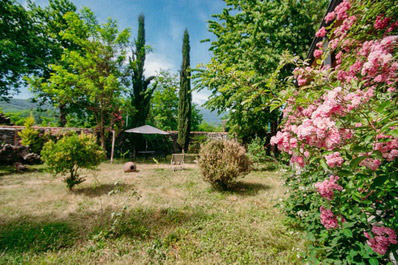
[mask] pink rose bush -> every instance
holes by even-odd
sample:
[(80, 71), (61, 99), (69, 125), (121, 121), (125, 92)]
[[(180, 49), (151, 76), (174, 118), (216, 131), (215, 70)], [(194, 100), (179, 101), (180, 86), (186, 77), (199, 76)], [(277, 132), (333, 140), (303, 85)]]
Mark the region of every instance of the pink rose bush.
[[(295, 82), (282, 93), (287, 98), (283, 107), (283, 126), (271, 140), (271, 144), (277, 146), (279, 150), (290, 155), (290, 162), (300, 168), (287, 182), (292, 193), (285, 203), (288, 214), (294, 218), (313, 235), (324, 235), (314, 239), (314, 246), (324, 245), (324, 247), (313, 247), (314, 256), (340, 260), (349, 260), (353, 263), (361, 262), (370, 263), (369, 259), (377, 259), (382, 263), (387, 263), (393, 253), (398, 252), (398, 244), (396, 236), (398, 229), (398, 59), (398, 9), (394, 1), (369, 2), (344, 0), (324, 18), (327, 26), (321, 28), (315, 35), (324, 39), (317, 44), (313, 56), (321, 60), (333, 55), (333, 65), (298, 63), (293, 73)], [(339, 242), (339, 253), (332, 246), (332, 242)]]
[(376, 252), (382, 255), (386, 254), (386, 253), (390, 244), (398, 244), (396, 232), (390, 228), (375, 226), (373, 226), (372, 231), (375, 237), (371, 237), (368, 232), (364, 232), (365, 237), (368, 239), (368, 245)]
[(327, 179), (320, 183), (316, 183), (315, 186), (317, 189), (317, 190), (321, 196), (330, 201), (332, 200), (334, 196), (334, 191), (332, 190), (336, 190), (340, 191), (343, 190), (343, 187), (342, 187), (336, 183), (338, 181), (339, 177), (337, 176), (332, 176), (328, 179)]
[(342, 165), (344, 161), (345, 160), (341, 157), (339, 152), (335, 152), (333, 153), (325, 156), (326, 162), (327, 163), (329, 167), (333, 168), (334, 167), (338, 167)]
[(326, 27), (323, 27), (317, 31), (315, 35), (317, 37), (324, 37), (327, 33), (326, 29), (324, 28)]
[(337, 218), (330, 209), (326, 209), (322, 206), (321, 205), (320, 210), (321, 214), (320, 217), (322, 225), (327, 229), (333, 229), (339, 227), (339, 224)]

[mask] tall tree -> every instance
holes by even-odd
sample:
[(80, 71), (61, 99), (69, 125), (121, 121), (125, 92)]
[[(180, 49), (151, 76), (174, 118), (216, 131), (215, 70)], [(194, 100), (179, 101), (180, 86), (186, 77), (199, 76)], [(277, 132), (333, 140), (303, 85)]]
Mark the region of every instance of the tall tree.
[[(269, 87), (269, 81), (277, 67), (283, 53), (287, 51), (294, 55), (305, 56), (326, 7), (328, 0), (283, 0), (273, 1), (251, 0), (224, 0), (227, 6), (221, 13), (213, 16), (215, 20), (209, 22), (209, 30), (214, 34), (215, 38), (211, 43), (212, 59), (198, 74), (199, 85), (212, 91), (207, 104), (210, 109), (229, 113), (227, 127), (234, 134), (243, 142), (248, 142), (257, 135), (263, 137), (270, 131), (275, 134), (280, 116), (279, 110), (272, 111), (267, 106), (268, 102), (272, 99), (279, 88)], [(291, 67), (286, 67), (280, 70), (279, 80), (284, 79), (291, 71)]]
[(33, 79), (30, 83), (34, 86), (40, 86), (42, 91), (50, 96), (60, 104), (74, 103), (89, 113), (95, 118), (102, 148), (105, 149), (105, 142), (107, 133), (112, 126), (114, 121), (114, 116), (119, 113), (121, 94), (124, 90), (123, 77), (123, 64), (126, 58), (126, 51), (129, 41), (130, 33), (129, 28), (119, 32), (117, 23), (110, 18), (105, 24), (100, 25), (91, 11), (87, 9), (83, 9), (81, 17), (77, 13), (70, 12), (65, 15), (68, 27), (62, 34), (62, 37), (79, 45), (83, 48), (79, 51), (64, 49), (61, 59), (59, 63), (51, 65), (51, 72), (49, 80), (37, 79)]
[(130, 68), (132, 72), (132, 84), (133, 88), (131, 94), (131, 98), (133, 110), (131, 114), (132, 118), (132, 123), (133, 127), (144, 125), (146, 121), (149, 112), (150, 106), (150, 102), (152, 95), (156, 88), (156, 82), (153, 86), (149, 86), (151, 82), (155, 77), (153, 76), (146, 78), (145, 79), (144, 70), (147, 48), (145, 42), (145, 18), (143, 14), (141, 14), (138, 19), (138, 33), (137, 38), (135, 41), (135, 45), (132, 56), (130, 59)]
[[(177, 130), (178, 126), (178, 117), (179, 95), (179, 79), (178, 74), (171, 73), (166, 71), (161, 71), (157, 76), (155, 82), (158, 84), (151, 100), (151, 107), (148, 119), (148, 124), (152, 125), (163, 130)], [(196, 131), (203, 120), (203, 116), (195, 103), (193, 104), (191, 114), (191, 129)]]
[[(67, 30), (68, 26), (65, 16), (68, 12), (76, 12), (77, 10), (76, 6), (68, 0), (49, 0), (48, 5), (44, 8), (30, 1), (28, 7), (41, 31), (45, 37), (45, 42), (47, 54), (41, 73), (35, 74), (36, 77), (40, 77), (44, 80), (46, 80), (50, 77), (52, 70), (50, 65), (60, 63), (64, 48), (70, 51), (75, 50), (79, 50), (82, 48), (76, 42), (62, 37), (62, 33)], [(52, 94), (48, 94), (43, 91), (40, 86), (32, 86), (32, 91), (35, 95), (35, 101), (41, 104), (46, 103), (50, 103), (58, 108), (59, 114), (59, 125), (63, 127), (67, 122), (66, 114), (71, 114), (76, 112), (80, 114), (80, 108), (71, 103), (60, 104), (59, 100), (52, 97)]]
[(42, 33), (40, 28), (35, 22), (31, 12), (27, 11), (22, 5), (13, 0), (2, 0), (0, 4), (0, 100), (7, 100), (15, 94), (19, 92), (19, 87), (24, 83), (23, 76), (40, 72), (41, 68), (45, 63), (47, 46), (45, 42), (45, 38)]
[(184, 32), (182, 50), (182, 63), (180, 75), (179, 105), (178, 110), (178, 137), (177, 141), (179, 145), (182, 150), (187, 151), (188, 149), (190, 132), (191, 128), (191, 114), (192, 106), (191, 83), (190, 56), (190, 51), (189, 34), (187, 28)]

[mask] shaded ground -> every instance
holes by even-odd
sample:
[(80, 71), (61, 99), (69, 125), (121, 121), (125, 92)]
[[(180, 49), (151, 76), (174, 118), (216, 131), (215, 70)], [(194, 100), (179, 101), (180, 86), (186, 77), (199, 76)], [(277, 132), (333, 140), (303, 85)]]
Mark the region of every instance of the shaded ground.
[(274, 206), (283, 195), (284, 189), (277, 172), (255, 171), (240, 181), (234, 191), (220, 192), (212, 190), (208, 184), (204, 183), (197, 168), (193, 165), (187, 165), (185, 170), (173, 172), (168, 165), (138, 165), (139, 172), (126, 174), (121, 171), (122, 164), (111, 165), (104, 163), (97, 172), (86, 172), (87, 180), (70, 193), (61, 180), (39, 170), (31, 172), (9, 174), (3, 171), (0, 177), (0, 264), (202, 264), (291, 264), (300, 263), (296, 256), (304, 244), (301, 234), (289, 230), (283, 224), (283, 217)]

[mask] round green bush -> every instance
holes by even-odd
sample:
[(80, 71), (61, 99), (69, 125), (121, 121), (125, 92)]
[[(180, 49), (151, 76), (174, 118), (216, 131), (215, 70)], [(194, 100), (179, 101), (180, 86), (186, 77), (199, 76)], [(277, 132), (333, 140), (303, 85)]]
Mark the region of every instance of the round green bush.
[(231, 187), (235, 184), (238, 177), (243, 177), (249, 173), (251, 169), (251, 164), (249, 159), (246, 154), (245, 148), (235, 141), (227, 140), (216, 140), (209, 142), (202, 147), (199, 154), (199, 164), (204, 180), (210, 183), (214, 187), (218, 189), (226, 189)]
[(81, 168), (94, 169), (99, 165), (104, 157), (104, 153), (96, 142), (96, 138), (92, 135), (87, 135), (83, 134), (79, 135), (74, 134), (70, 136), (65, 136), (55, 143), (51, 140), (45, 144), (41, 153), (42, 160), (44, 161), (49, 171), (56, 175), (66, 175), (64, 180), (66, 183), (68, 188), (71, 189), (76, 185), (86, 180), (78, 175)]

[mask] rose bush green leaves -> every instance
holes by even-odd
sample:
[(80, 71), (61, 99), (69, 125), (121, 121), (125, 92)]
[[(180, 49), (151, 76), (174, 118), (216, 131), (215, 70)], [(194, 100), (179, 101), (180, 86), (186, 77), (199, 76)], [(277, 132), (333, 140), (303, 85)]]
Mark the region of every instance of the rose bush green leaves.
[[(380, 1), (360, 0), (352, 1), (344, 0), (331, 12), (325, 17), (326, 25), (317, 32), (317, 37), (325, 37), (316, 46), (314, 53), (315, 63), (311, 65), (305, 62), (299, 63), (294, 72), (291, 85), (282, 93), (287, 100), (284, 109), (284, 126), (271, 141), (281, 150), (291, 155), (291, 162), (297, 169), (294, 175), (288, 178), (287, 183), (291, 192), (284, 205), (285, 210), (294, 223), (306, 229), (311, 243), (307, 258), (311, 264), (321, 263), (326, 264), (385, 264), (397, 259), (398, 242), (397, 238), (398, 224), (398, 114), (397, 106), (398, 100), (398, 7), (394, 0)], [(336, 60), (332, 67), (326, 64), (330, 55)]]
[(67, 186), (70, 190), (76, 185), (82, 183), (86, 179), (78, 174), (81, 168), (90, 169), (96, 169), (104, 157), (104, 153), (98, 145), (97, 145), (95, 136), (83, 134), (78, 135), (76, 134), (70, 136), (65, 136), (55, 143), (51, 140), (45, 144), (41, 153), (42, 159), (45, 163), (49, 171), (56, 175), (64, 175)]

